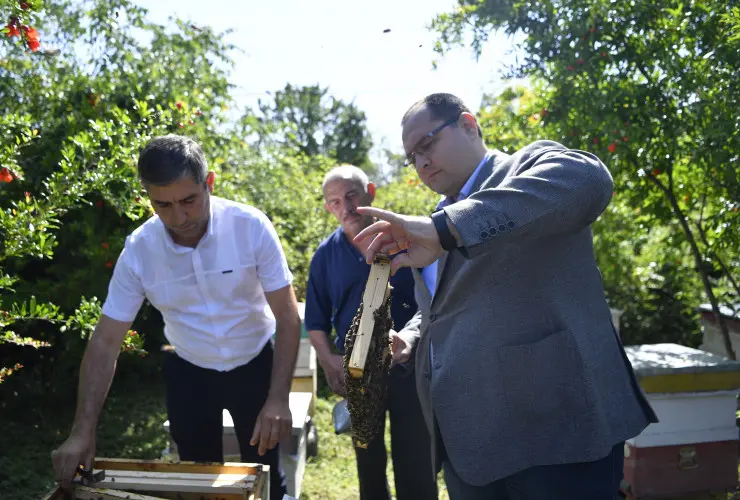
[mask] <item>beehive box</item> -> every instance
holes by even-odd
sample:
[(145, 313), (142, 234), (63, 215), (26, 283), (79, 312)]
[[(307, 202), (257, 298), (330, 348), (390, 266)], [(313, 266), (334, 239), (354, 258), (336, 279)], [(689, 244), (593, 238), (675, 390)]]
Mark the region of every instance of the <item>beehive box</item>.
[[(280, 441), (280, 460), (287, 479), (287, 491), (290, 496), (299, 497), (305, 469), (307, 458), (316, 454), (317, 438), (316, 430), (313, 421), (309, 416), (309, 408), (313, 398), (312, 394), (307, 392), (291, 392), (289, 396), (289, 402), (292, 419), (292, 431), (290, 439)], [(231, 416), (227, 409), (222, 411), (222, 423), (223, 427), (222, 442), (224, 457), (226, 461), (238, 461), (240, 457), (240, 448)], [(169, 447), (164, 452), (161, 458), (172, 461), (178, 461), (179, 457), (176, 443), (170, 438)], [(163, 424), (165, 430), (169, 433), (169, 420)]]
[(734, 490), (738, 483), (737, 461), (738, 453), (738, 429), (736, 423), (737, 394), (740, 387), (740, 364), (706, 352), (674, 344), (655, 344), (624, 347), (641, 386), (659, 418), (659, 423), (649, 425), (643, 432), (625, 443), (624, 485), (633, 499), (669, 498), (681, 495), (728, 491)]
[(297, 357), (295, 371), (291, 383), (291, 392), (304, 393), (311, 393), (313, 396), (310, 403), (309, 413), (312, 417), (315, 413), (315, 403), (317, 396), (317, 370), (316, 353), (308, 337), (307, 336), (300, 339), (299, 349)]
[[(723, 357), (727, 357), (727, 353), (722, 333), (719, 326), (717, 319), (710, 304), (702, 304), (699, 308), (700, 318), (700, 322), (702, 329), (702, 341), (701, 350)], [(731, 344), (736, 356), (740, 356), (740, 312), (736, 313), (731, 307), (721, 306), (720, 313), (723, 317), (729, 331)], [(734, 308), (740, 311), (740, 304), (736, 304)]]
[[(152, 500), (156, 499), (181, 500), (269, 500), (269, 467), (261, 464), (173, 462), (149, 460), (95, 458), (93, 472), (105, 471), (105, 477), (102, 481), (86, 486), (75, 484), (72, 499), (106, 499)], [(46, 500), (66, 500), (70, 498), (58, 486), (43, 499)]]

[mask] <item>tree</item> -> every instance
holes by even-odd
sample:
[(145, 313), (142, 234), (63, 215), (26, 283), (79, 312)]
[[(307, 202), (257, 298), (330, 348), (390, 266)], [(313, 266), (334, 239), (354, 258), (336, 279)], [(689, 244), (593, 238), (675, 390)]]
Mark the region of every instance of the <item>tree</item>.
[(544, 135), (573, 147), (592, 150), (607, 162), (615, 179), (617, 197), (629, 206), (638, 228), (646, 233), (659, 226), (668, 230), (664, 241), (673, 248), (686, 251), (722, 331), (728, 356), (735, 359), (726, 323), (719, 311), (720, 301), (731, 305), (740, 299), (738, 284), (740, 245), (738, 214), (740, 203), (740, 183), (737, 175), (740, 158), (740, 124), (737, 113), (740, 102), (740, 38), (737, 34), (737, 2), (728, 3), (712, 0), (686, 4), (667, 0), (650, 3), (568, 0), (478, 2), (461, 0), (456, 11), (435, 17), (432, 25), (439, 35), (437, 50), (442, 54), (452, 46), (463, 43), (464, 35), (472, 30), (473, 50), (478, 54), (490, 30), (503, 29), (507, 34), (524, 34), (525, 58), (506, 73), (508, 78), (529, 78), (548, 85), (537, 84), (537, 107), (544, 111), (537, 119)]
[[(0, 382), (23, 365), (34, 366), (33, 376), (40, 385), (39, 394), (49, 390), (64, 393), (73, 387), (67, 374), (75, 371), (85, 342), (99, 316), (110, 273), (127, 235), (153, 213), (135, 174), (136, 157), (150, 137), (173, 132), (190, 136), (202, 144), (211, 168), (217, 172), (216, 195), (251, 204), (264, 211), (276, 226), (293, 274), (298, 299), (303, 299), (310, 255), (332, 228), (322, 204), (321, 177), (338, 160), (362, 163), (371, 144), (362, 113), (356, 107), (336, 101), (310, 101), (311, 90), (289, 89), (279, 95), (277, 108), (266, 109), (257, 130), (259, 149), (245, 139), (245, 130), (255, 123), (257, 113), (250, 111), (242, 122), (231, 123), (223, 111), (233, 104), (228, 77), (232, 47), (221, 41), (223, 34), (176, 19), (167, 27), (146, 21), (146, 12), (128, 0), (70, 1), (23, 2), (0, 0), (0, 9), (13, 17), (0, 42), (0, 97), (7, 107), (0, 119), (0, 366)], [(162, 342), (160, 316), (146, 303), (122, 349), (142, 356)], [(303, 105), (307, 114), (320, 120), (310, 124), (316, 133), (285, 143), (273, 139), (302, 121)], [(320, 145), (310, 140), (325, 133)]]
[[(209, 152), (228, 156), (233, 139), (220, 139), (214, 129), (223, 123), (219, 109), (230, 101), (224, 68), (230, 47), (222, 43), (220, 34), (181, 22), (176, 23), (174, 33), (144, 20), (145, 11), (126, 0), (106, 2), (23, 2), (3, 0), (0, 10), (11, 13), (0, 44), (0, 97), (7, 108), (0, 118), (0, 317), (0, 382), (26, 363), (40, 363), (45, 355), (28, 352), (28, 347), (45, 348), (55, 362), (44, 366), (60, 375), (79, 365), (79, 353), (101, 311), (98, 296), (104, 296), (110, 271), (126, 235), (152, 213), (138, 183), (134, 166), (139, 151), (150, 137), (171, 132), (187, 133), (197, 138)], [(122, 350), (145, 356), (145, 339), (135, 331), (131, 331)], [(59, 376), (53, 389), (65, 390), (59, 382), (69, 378)], [(145, 310), (138, 324), (146, 324), (150, 314)]]
[(367, 128), (365, 114), (352, 103), (346, 103), (328, 94), (328, 88), (322, 88), (317, 85), (300, 87), (287, 84), (284, 89), (275, 92), (272, 100), (268, 102), (259, 101), (259, 112), (249, 111), (243, 119), (245, 137), (255, 134), (257, 144), (263, 145), (267, 142), (281, 144), (309, 157), (321, 155), (332, 158), (339, 163), (350, 163), (373, 173), (374, 168), (368, 154), (374, 144)]

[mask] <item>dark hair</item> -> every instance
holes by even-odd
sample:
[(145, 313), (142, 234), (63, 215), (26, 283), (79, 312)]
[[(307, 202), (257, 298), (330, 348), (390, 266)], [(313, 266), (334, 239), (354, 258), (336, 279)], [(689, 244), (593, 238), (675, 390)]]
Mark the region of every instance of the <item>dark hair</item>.
[(196, 142), (189, 138), (177, 135), (165, 135), (150, 140), (140, 153), (138, 163), (138, 174), (142, 182), (158, 186), (166, 185), (186, 176), (191, 176), (196, 184), (205, 183), (207, 172), (207, 161), (201, 148)]
[[(453, 119), (459, 116), (463, 113), (473, 114), (460, 98), (452, 94), (446, 93), (435, 93), (429, 95), (413, 104), (406, 112), (402, 118), (401, 125), (404, 126), (410, 116), (417, 112), (422, 108), (428, 109), (433, 119), (446, 121)], [(482, 130), (478, 124), (478, 134), (482, 138)]]

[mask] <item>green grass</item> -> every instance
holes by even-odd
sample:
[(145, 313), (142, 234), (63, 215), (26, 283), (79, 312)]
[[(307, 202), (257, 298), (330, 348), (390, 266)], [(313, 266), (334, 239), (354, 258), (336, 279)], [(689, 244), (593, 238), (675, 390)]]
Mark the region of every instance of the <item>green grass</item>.
[[(4, 411), (0, 419), (3, 434), (0, 438), (0, 496), (5, 500), (25, 500), (41, 498), (55, 487), (50, 452), (66, 439), (74, 414), (74, 400), (53, 402), (45, 405), (42, 399), (29, 403), (27, 412), (21, 413), (17, 405), (9, 412)], [(166, 419), (162, 383), (144, 383), (114, 384), (101, 416), (97, 437), (97, 456), (150, 459), (158, 458), (166, 445), (167, 437), (161, 426)]]
[[(55, 486), (49, 453), (66, 438), (74, 411), (74, 400), (59, 401), (40, 395), (21, 404), (5, 401), (0, 417), (0, 496), (5, 500), (25, 500), (41, 498)], [(161, 379), (142, 381), (115, 382), (102, 414), (98, 435), (98, 456), (151, 459), (158, 458), (167, 444), (168, 437), (161, 425), (166, 419), (164, 404), (164, 391)], [(318, 398), (315, 418), (318, 434), (319, 456), (309, 459), (303, 481), (302, 500), (341, 500), (358, 498), (358, 484), (354, 454), (349, 436), (334, 434), (331, 419), (332, 406), (339, 400), (335, 395)], [(440, 500), (448, 500), (448, 495), (440, 474), (439, 481)], [(389, 481), (393, 487), (392, 462), (389, 459), (388, 472)], [(728, 495), (711, 497), (716, 500), (734, 498)], [(386, 443), (390, 451), (389, 434), (386, 430)]]
[[(326, 397), (320, 397), (317, 402), (315, 419), (318, 432), (319, 453), (318, 457), (310, 459), (306, 467), (300, 500), (346, 500), (359, 498), (357, 471), (354, 453), (349, 435), (345, 434), (339, 436), (334, 433), (331, 414), (333, 405), (341, 399), (334, 395)], [(446, 500), (450, 499), (440, 473), (438, 478), (439, 492), (439, 500)], [(394, 480), (392, 468), (392, 461), (389, 455), (387, 474), (392, 493), (394, 486)], [(386, 425), (386, 447), (390, 454), (390, 435), (388, 422)]]
[[(0, 425), (3, 430), (0, 436), (0, 496), (3, 500), (25, 500), (41, 498), (55, 487), (50, 452), (66, 439), (74, 413), (74, 399), (48, 402), (42, 396), (27, 404), (28, 410), (23, 412), (24, 404), (14, 404), (12, 410), (0, 413)], [(167, 444), (168, 436), (161, 426), (166, 419), (163, 384), (160, 378), (149, 381), (114, 382), (101, 416), (97, 440), (97, 456), (126, 458), (157, 459)], [(338, 397), (318, 398), (315, 418), (319, 439), (319, 456), (309, 459), (303, 481), (301, 500), (339, 500), (359, 498), (355, 455), (348, 435), (337, 436), (333, 431), (331, 411)], [(448, 496), (440, 475), (440, 500), (447, 500)], [(388, 474), (389, 482), (393, 488), (392, 462), (389, 458)], [(390, 452), (389, 434), (386, 433), (387, 447)]]

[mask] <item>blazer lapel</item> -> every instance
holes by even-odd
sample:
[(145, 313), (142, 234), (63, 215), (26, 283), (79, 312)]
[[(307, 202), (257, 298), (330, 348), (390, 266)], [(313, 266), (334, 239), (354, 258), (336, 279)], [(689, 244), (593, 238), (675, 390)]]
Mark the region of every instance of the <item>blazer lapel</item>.
[(437, 262), (437, 272), (435, 284), (435, 295), (436, 297), (436, 292), (439, 288), (439, 286), (444, 268), (448, 258), (450, 252), (444, 252), (439, 258)]
[(482, 167), (471, 188), (468, 194), (468, 197), (474, 193), (479, 191), (484, 183), (492, 177), (494, 172), (494, 168), (504, 160), (505, 155), (497, 150), (493, 150), (488, 162)]
[[(431, 304), (432, 298), (431, 294), (421, 274), (421, 270), (416, 268), (411, 268), (413, 278), (415, 282), (415, 286), (421, 296), (425, 302), (424, 306), (428, 309), (429, 305)], [(421, 304), (418, 305), (421, 307)]]

